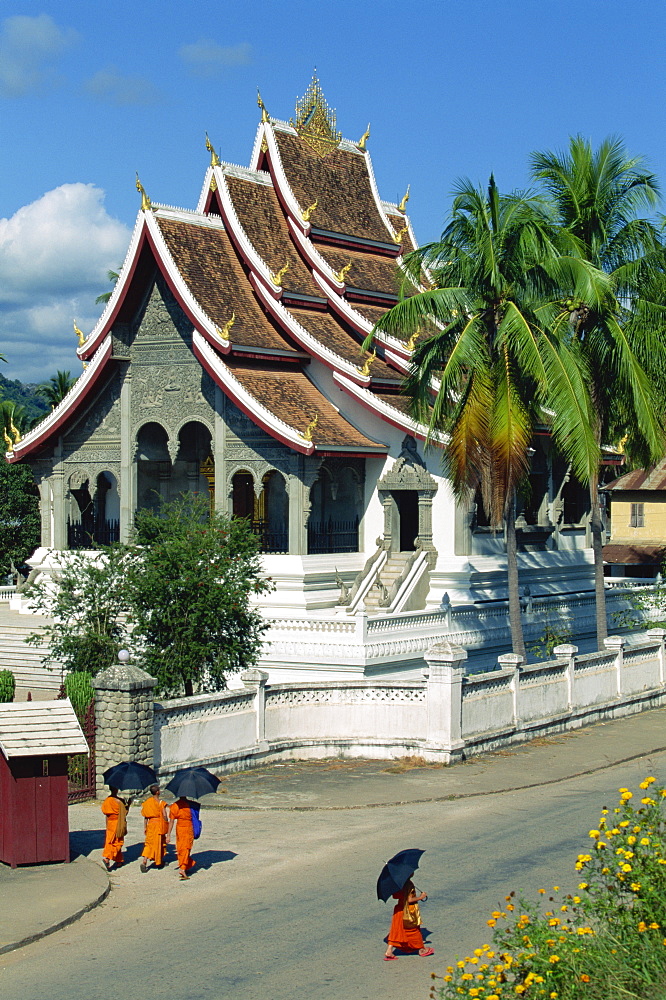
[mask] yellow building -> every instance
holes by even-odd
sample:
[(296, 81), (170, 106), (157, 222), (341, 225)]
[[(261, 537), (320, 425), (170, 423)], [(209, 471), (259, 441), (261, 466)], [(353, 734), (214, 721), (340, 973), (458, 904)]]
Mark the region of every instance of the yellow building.
[(610, 519), (611, 531), (609, 543), (604, 546), (604, 559), (608, 576), (654, 577), (660, 570), (666, 554), (666, 457), (658, 465), (649, 470), (640, 469), (627, 473), (602, 489), (610, 501)]

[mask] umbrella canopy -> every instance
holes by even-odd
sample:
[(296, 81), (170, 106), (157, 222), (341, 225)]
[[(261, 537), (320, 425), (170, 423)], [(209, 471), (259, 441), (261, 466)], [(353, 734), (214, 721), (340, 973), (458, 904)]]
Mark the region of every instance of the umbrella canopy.
[(176, 772), (173, 778), (165, 787), (177, 797), (180, 797), (197, 800), (203, 795), (215, 792), (221, 780), (203, 767), (193, 767)]
[(386, 863), (381, 872), (377, 884), (377, 898), (386, 902), (391, 895), (399, 892), (418, 867), (420, 859), (425, 850), (418, 849), (407, 849), (398, 853)]
[(103, 773), (105, 783), (111, 787), (123, 790), (143, 789), (157, 781), (156, 775), (153, 769), (145, 765), (131, 761), (125, 761), (111, 767)]

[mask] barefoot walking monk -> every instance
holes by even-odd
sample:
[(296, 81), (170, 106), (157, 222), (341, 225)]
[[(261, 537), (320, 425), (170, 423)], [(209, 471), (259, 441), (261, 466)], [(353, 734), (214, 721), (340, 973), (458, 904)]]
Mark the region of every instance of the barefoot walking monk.
[(410, 877), (399, 892), (392, 895), (397, 901), (394, 908), (392, 921), (388, 936), (388, 946), (384, 957), (386, 961), (395, 960), (399, 957), (394, 954), (396, 948), (405, 951), (417, 951), (422, 958), (434, 954), (434, 949), (424, 944), (422, 933), (420, 928), (421, 920), (418, 902), (427, 899), (427, 894), (417, 892)]
[(126, 818), (129, 805), (122, 799), (118, 797), (118, 789), (110, 786), (110, 794), (101, 805), (101, 809), (106, 818), (106, 835), (102, 858), (107, 871), (112, 869), (113, 865), (122, 865), (124, 861), (122, 850), (127, 830)]
[(191, 859), (190, 854), (194, 840), (194, 829), (192, 819), (192, 809), (188, 799), (181, 797), (171, 805), (169, 826), (166, 841), (170, 842), (172, 828), (176, 823), (176, 848), (181, 881), (189, 878), (188, 871), (195, 865), (195, 861)]
[(141, 811), (144, 818), (144, 836), (145, 842), (140, 865), (141, 872), (146, 873), (148, 869), (148, 862), (152, 860), (155, 867), (162, 867), (166, 846), (166, 835), (168, 826), (167, 813), (167, 803), (160, 798), (160, 788), (158, 784), (152, 784), (150, 788), (151, 796), (143, 803)]

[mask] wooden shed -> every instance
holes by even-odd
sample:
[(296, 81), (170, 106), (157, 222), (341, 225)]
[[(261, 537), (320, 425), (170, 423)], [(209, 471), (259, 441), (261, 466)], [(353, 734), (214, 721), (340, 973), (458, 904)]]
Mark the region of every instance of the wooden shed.
[(68, 783), (68, 754), (88, 753), (88, 745), (70, 701), (64, 700), (0, 704), (0, 861), (12, 866), (59, 861), (69, 862)]

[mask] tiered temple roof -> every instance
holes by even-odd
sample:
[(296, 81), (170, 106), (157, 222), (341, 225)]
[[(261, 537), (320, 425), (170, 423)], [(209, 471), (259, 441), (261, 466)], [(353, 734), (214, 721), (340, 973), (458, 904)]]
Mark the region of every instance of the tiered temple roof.
[(411, 419), (400, 389), (411, 351), (407, 342), (380, 332), (372, 356), (361, 345), (383, 312), (396, 301), (401, 277), (401, 254), (416, 245), (403, 208), (381, 201), (364, 141), (354, 144), (338, 136), (334, 118), (315, 79), (297, 106), (296, 121), (288, 124), (270, 118), (263, 106), (250, 169), (221, 163), (210, 145), (211, 157), (196, 212), (150, 204), (145, 192), (126, 259), (107, 307), (77, 354), (89, 366), (60, 405), (7, 454), (10, 461), (19, 460), (43, 446), (74, 417), (100, 377), (114, 362), (113, 324), (131, 316), (158, 268), (193, 328), (193, 352), (217, 384), (256, 424), (290, 447), (307, 454), (343, 451), (358, 454), (386, 451), (384, 442), (370, 440), (348, 421), (309, 374), (313, 359), (331, 369), (336, 386), (388, 423), (424, 438), (426, 432)]

